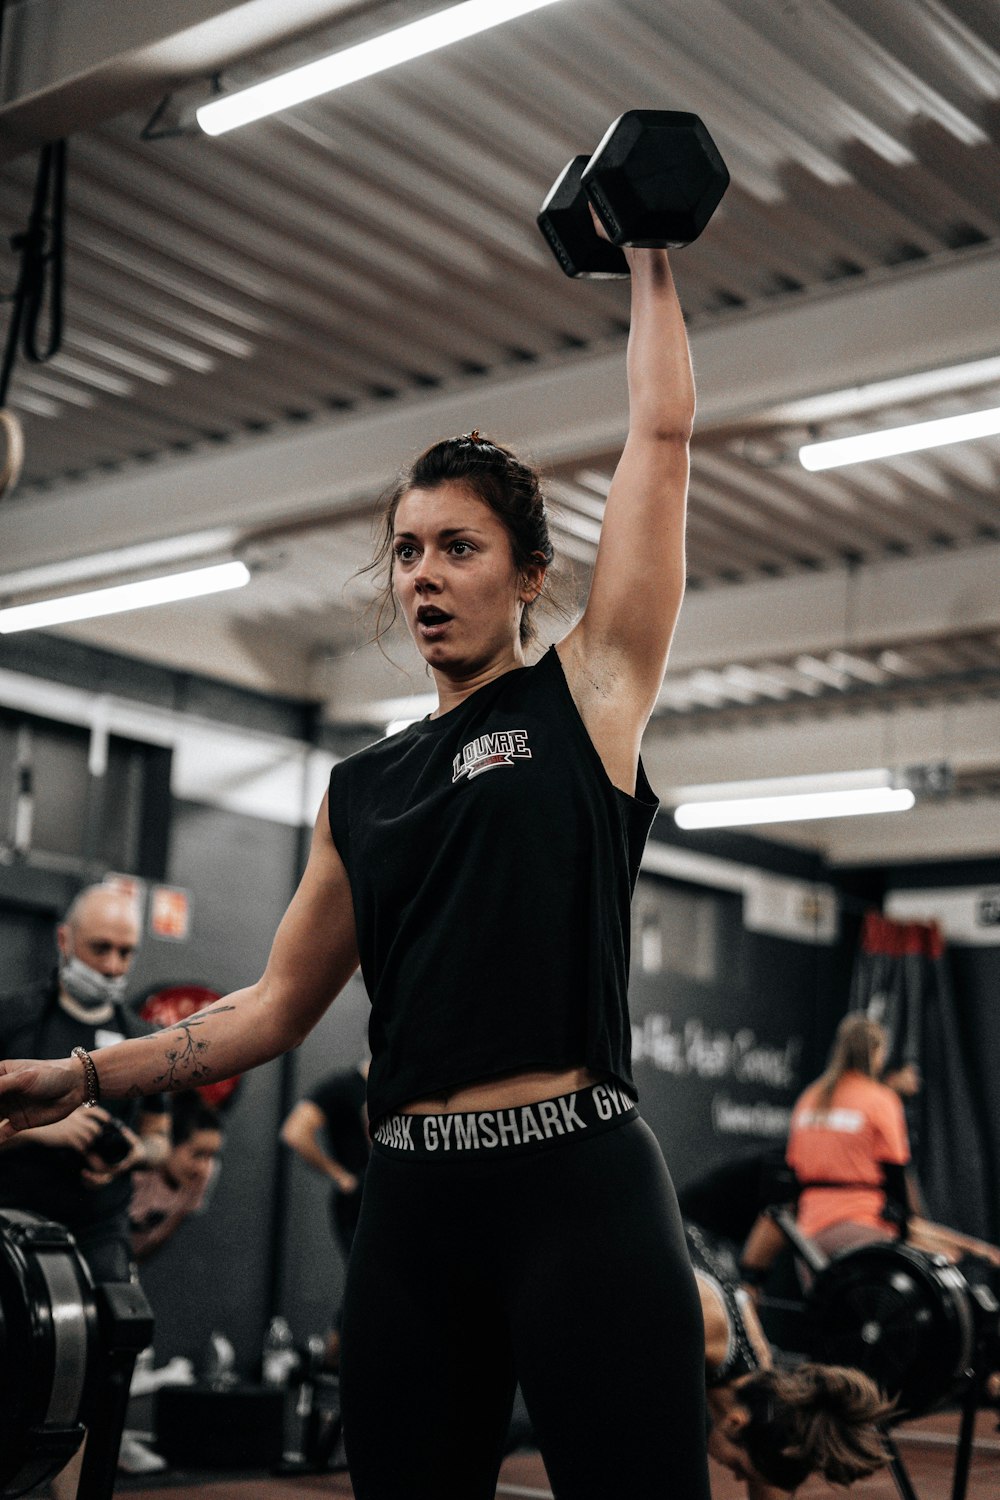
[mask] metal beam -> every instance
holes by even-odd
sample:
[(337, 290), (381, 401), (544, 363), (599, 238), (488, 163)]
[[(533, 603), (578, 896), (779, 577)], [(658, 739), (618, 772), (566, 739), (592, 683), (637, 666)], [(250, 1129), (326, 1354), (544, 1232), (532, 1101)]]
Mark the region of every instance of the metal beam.
[[(996, 700), (979, 700), (850, 711), (835, 704), (823, 712), (791, 722), (741, 724), (738, 732), (728, 729), (685, 731), (682, 726), (651, 723), (644, 740), (643, 755), (651, 782), (663, 800), (670, 803), (673, 789), (691, 785), (884, 768), (899, 769), (906, 765), (948, 762), (957, 773), (996, 766), (1000, 760)], [(991, 833), (996, 845), (996, 827)]]
[[(191, 537), (217, 527), (275, 530), (308, 519), (332, 521), (380, 493), (393, 474), (436, 435), (478, 427), (496, 432), (543, 464), (576, 459), (620, 446), (627, 430), (627, 397), (623, 353), (616, 347), (442, 393), (436, 393), (271, 437), (236, 439), (226, 448), (48, 492), (0, 513), (0, 552), (8, 572), (175, 536), (189, 549)], [(692, 350), (699, 390), (698, 436), (792, 400), (995, 354), (995, 331), (981, 309), (991, 304), (1000, 273), (1000, 251), (973, 251), (846, 289), (801, 298), (789, 305), (693, 331)]]
[(7, 12), (0, 90), (0, 159), (5, 160), (43, 142), (79, 133), (142, 103), (153, 103), (166, 92), (192, 79), (206, 78), (237, 61), (268, 50), (363, 8), (374, 8), (363, 0), (174, 0), (136, 4), (133, 0), (28, 0)]
[(919, 804), (909, 812), (891, 815), (851, 817), (814, 823), (788, 824), (760, 830), (763, 836), (819, 852), (833, 866), (865, 866), (878, 867), (945, 860), (988, 859), (996, 862), (998, 841), (996, 831), (1000, 824), (1000, 798), (985, 796)]
[(1000, 628), (1000, 545), (992, 544), (916, 558), (894, 560), (824, 573), (689, 594), (682, 610), (671, 654), (670, 670), (677, 673), (730, 662), (749, 664), (813, 653), (892, 645), (910, 641)]

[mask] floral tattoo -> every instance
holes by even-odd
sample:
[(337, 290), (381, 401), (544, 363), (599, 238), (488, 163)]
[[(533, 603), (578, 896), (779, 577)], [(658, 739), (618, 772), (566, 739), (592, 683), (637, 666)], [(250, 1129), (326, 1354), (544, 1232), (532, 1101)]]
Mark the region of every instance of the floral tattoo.
[(155, 1080), (156, 1084), (168, 1091), (184, 1088), (207, 1078), (211, 1070), (202, 1056), (210, 1048), (207, 1039), (197, 1037), (194, 1033), (209, 1017), (235, 1010), (235, 1006), (229, 1005), (196, 1014), (174, 1023), (162, 1032), (179, 1033), (177, 1044), (169, 1048), (165, 1054), (166, 1069)]

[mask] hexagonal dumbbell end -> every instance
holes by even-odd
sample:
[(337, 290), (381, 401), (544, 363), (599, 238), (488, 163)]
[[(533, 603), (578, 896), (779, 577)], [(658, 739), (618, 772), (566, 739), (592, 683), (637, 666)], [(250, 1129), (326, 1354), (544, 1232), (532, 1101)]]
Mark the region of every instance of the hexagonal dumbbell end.
[(628, 276), (629, 268), (622, 250), (611, 245), (597, 234), (591, 217), (588, 194), (582, 183), (582, 174), (590, 159), (584, 154), (571, 161), (557, 179), (546, 198), (537, 217), (537, 222), (565, 273), (572, 277), (606, 278)]
[(614, 244), (676, 248), (689, 244), (703, 231), (729, 185), (729, 173), (707, 129), (697, 115), (687, 112), (634, 109), (623, 114), (610, 128), (582, 174), (582, 183)]

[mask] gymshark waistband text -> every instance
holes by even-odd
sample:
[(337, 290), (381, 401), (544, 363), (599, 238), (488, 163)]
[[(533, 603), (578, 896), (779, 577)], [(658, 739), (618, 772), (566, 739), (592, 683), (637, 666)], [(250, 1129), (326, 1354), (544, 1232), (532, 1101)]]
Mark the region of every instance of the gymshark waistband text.
[(398, 1150), (453, 1152), (519, 1146), (585, 1131), (599, 1121), (607, 1121), (634, 1110), (634, 1102), (613, 1085), (596, 1085), (589, 1091), (597, 1120), (586, 1120), (577, 1109), (583, 1095), (573, 1094), (531, 1104), (487, 1112), (424, 1115), (395, 1114), (382, 1119), (373, 1136), (377, 1143)]

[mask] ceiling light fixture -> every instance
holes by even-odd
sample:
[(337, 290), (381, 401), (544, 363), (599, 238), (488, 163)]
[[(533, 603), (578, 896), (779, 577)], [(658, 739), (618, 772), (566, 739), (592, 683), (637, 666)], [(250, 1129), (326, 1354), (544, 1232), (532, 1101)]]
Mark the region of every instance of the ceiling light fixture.
[(901, 771), (879, 768), (674, 787), (666, 794), (675, 805), (674, 819), (681, 828), (692, 829), (747, 825), (906, 810), (914, 805), (916, 793), (934, 795), (945, 789), (947, 766), (910, 766)]
[(734, 798), (680, 804), (674, 811), (675, 822), (683, 829), (704, 829), (904, 811), (915, 806), (915, 794), (908, 788), (870, 787), (821, 792), (798, 793), (738, 799)]
[(805, 445), (799, 449), (799, 459), (804, 468), (814, 472), (859, 462), (923, 450), (958, 442), (1000, 434), (1000, 407), (864, 434)]
[(170, 575), (0, 609), (0, 634), (36, 629), (197, 597), (243, 586), (250, 580), (250, 571), (243, 562), (231, 561)]
[(214, 136), (304, 102), (554, 3), (558, 0), (467, 0), (448, 8), (201, 106), (195, 114), (202, 131)]

